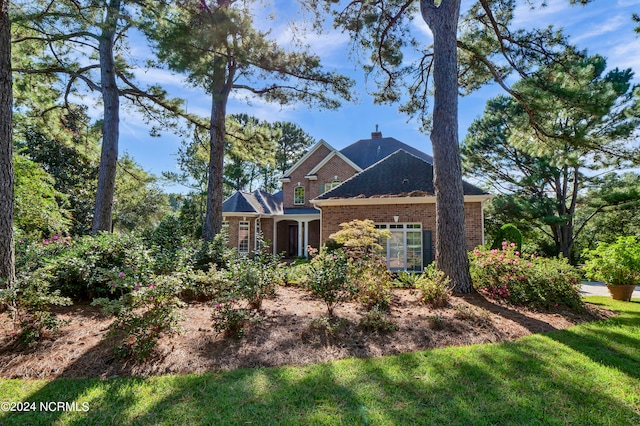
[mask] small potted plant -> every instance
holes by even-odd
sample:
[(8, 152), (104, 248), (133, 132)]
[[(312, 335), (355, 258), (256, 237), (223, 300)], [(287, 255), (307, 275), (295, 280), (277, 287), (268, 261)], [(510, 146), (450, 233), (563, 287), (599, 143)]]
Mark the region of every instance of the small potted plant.
[(587, 260), (585, 268), (587, 278), (605, 282), (613, 299), (619, 300), (630, 301), (632, 293), (637, 285), (640, 285), (640, 242), (636, 237), (632, 236), (625, 237), (619, 236), (615, 243), (600, 243), (596, 249), (585, 251), (584, 255)]

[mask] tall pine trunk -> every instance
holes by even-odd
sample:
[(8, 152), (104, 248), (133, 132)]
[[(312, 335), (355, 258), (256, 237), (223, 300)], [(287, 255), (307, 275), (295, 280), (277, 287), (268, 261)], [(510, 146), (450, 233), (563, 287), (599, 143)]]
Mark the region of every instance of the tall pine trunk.
[(213, 65), (214, 74), (212, 92), (212, 104), (210, 124), (210, 154), (208, 172), (208, 181), (206, 211), (204, 221), (202, 235), (204, 239), (210, 241), (220, 232), (222, 225), (223, 183), (224, 155), (224, 146), (226, 131), (226, 106), (230, 90), (231, 83), (227, 83), (225, 76), (225, 62), (222, 58), (218, 58)]
[(104, 115), (103, 120), (102, 149), (92, 230), (93, 235), (101, 231), (112, 232), (112, 215), (118, 153), (119, 127), (119, 92), (116, 81), (116, 72), (114, 56), (114, 41), (121, 3), (121, 0), (111, 0), (107, 8), (107, 12), (99, 43), (99, 48), (101, 76), (101, 83)]
[(457, 293), (469, 293), (473, 291), (469, 270), (466, 242), (461, 160), (458, 139), (458, 91), (457, 68), (457, 31), (460, 7), (460, 0), (444, 0), (436, 7), (433, 1), (421, 0), (421, 14), (434, 35), (434, 71), (433, 75), (434, 91), (433, 127), (431, 135), (434, 163), (434, 183), (436, 199), (436, 265), (450, 277)]
[(15, 276), (15, 267), (13, 229), (14, 205), (14, 174), (12, 158), (12, 108), (13, 104), (12, 91), (11, 56), (11, 29), (9, 15), (9, 0), (0, 0), (0, 287), (11, 286)]

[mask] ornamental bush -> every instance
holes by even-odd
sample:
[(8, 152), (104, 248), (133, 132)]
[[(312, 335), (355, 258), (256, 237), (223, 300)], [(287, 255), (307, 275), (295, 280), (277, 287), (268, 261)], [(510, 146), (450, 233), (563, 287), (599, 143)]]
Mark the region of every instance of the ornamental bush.
[(341, 303), (352, 299), (357, 294), (358, 289), (349, 276), (349, 264), (347, 256), (342, 250), (329, 251), (324, 248), (314, 256), (310, 264), (311, 274), (311, 279), (309, 285), (309, 290), (326, 304), (329, 316), (333, 317), (335, 307)]
[(479, 247), (470, 253), (470, 270), (474, 287), (478, 291), (490, 297), (515, 305), (546, 309), (563, 305), (575, 310), (583, 310), (583, 304), (579, 294), (579, 273), (566, 259), (558, 258), (543, 258), (521, 253), (516, 248), (515, 243), (503, 244), (502, 249), (487, 250)]
[(502, 225), (496, 235), (491, 248), (494, 249), (500, 249), (505, 241), (507, 244), (514, 243), (517, 251), (521, 251), (523, 238), (521, 231), (513, 224), (508, 223), (503, 225)]
[(587, 260), (585, 266), (586, 276), (591, 279), (602, 281), (610, 285), (640, 285), (640, 240), (633, 236), (619, 236), (614, 243), (600, 243), (595, 250), (587, 250), (582, 254)]
[(421, 291), (421, 300), (425, 303), (435, 308), (448, 306), (450, 296), (452, 291), (450, 278), (442, 271), (436, 269), (435, 264), (431, 263), (426, 267), (424, 271), (419, 277), (415, 283), (415, 288)]
[(41, 271), (30, 275), (19, 274), (9, 288), (0, 288), (0, 307), (6, 308), (13, 323), (12, 334), (17, 337), (20, 343), (29, 346), (34, 345), (42, 336), (45, 331), (55, 331), (65, 323), (50, 311), (53, 305), (64, 306), (72, 304), (70, 299), (60, 296), (59, 290), (51, 291), (47, 280), (43, 277)]
[(116, 351), (121, 355), (138, 359), (144, 359), (151, 355), (162, 335), (171, 335), (180, 332), (179, 322), (183, 317), (180, 310), (185, 304), (177, 297), (184, 289), (185, 278), (183, 274), (175, 274), (155, 277), (148, 282), (136, 284), (132, 290), (116, 299), (102, 298), (95, 299), (91, 304), (95, 306), (102, 306), (104, 312), (115, 316), (115, 321), (111, 324), (109, 334), (113, 337), (122, 340), (122, 344), (116, 347)]

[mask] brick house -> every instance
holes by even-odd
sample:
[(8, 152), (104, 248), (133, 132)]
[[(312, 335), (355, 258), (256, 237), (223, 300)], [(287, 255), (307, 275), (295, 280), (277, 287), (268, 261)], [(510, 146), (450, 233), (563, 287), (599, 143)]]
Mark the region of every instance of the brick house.
[[(307, 246), (318, 248), (335, 232), (340, 229), (340, 224), (356, 219), (372, 219), (379, 228), (389, 229), (391, 236), (386, 242), (387, 259), (390, 270), (402, 270), (419, 271), (434, 259), (435, 209), (432, 157), (393, 138), (384, 138), (381, 133), (375, 131), (370, 139), (361, 140), (338, 151), (322, 140), (317, 143), (281, 178), (282, 190), (275, 194), (269, 194), (263, 191), (237, 192), (223, 203), (223, 217), (229, 232), (230, 245), (237, 248), (240, 253), (252, 253), (256, 244), (256, 236), (261, 232), (270, 242), (270, 249), (288, 257), (305, 256)], [(467, 249), (471, 249), (484, 243), (483, 204), (491, 198), (488, 193), (463, 181)]]

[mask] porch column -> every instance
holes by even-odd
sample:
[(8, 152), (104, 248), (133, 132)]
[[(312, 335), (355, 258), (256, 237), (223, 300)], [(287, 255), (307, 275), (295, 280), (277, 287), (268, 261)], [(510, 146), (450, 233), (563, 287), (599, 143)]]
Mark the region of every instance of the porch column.
[(302, 257), (303, 255), (303, 245), (302, 247), (303, 241), (303, 229), (302, 229), (304, 222), (300, 220), (297, 221), (298, 225), (298, 257)]
[(274, 254), (274, 255), (278, 253), (277, 250), (276, 243), (277, 245), (277, 227), (278, 223), (274, 217), (273, 221), (272, 240), (272, 254)]
[(304, 224), (304, 255), (307, 259), (308, 257), (308, 253), (306, 249), (306, 248), (309, 244), (309, 221), (305, 221)]

